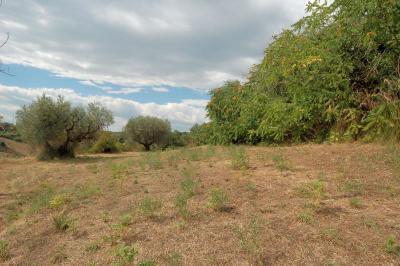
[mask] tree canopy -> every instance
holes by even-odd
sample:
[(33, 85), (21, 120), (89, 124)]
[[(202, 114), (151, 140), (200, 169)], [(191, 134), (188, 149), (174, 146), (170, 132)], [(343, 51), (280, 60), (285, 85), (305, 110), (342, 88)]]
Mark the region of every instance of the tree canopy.
[[(252, 67), (249, 72), (248, 81), (243, 84), (237, 81), (227, 81), (222, 87), (211, 90), (211, 100), (207, 107), (210, 122), (200, 128), (207, 131), (207, 142), (212, 143), (300, 142), (311, 140), (322, 141), (328, 139), (332, 140), (369, 139), (380, 137), (400, 138), (400, 2), (391, 0), (336, 0), (329, 4), (325, 1), (315, 1), (308, 4), (307, 15), (291, 27), (275, 37), (272, 42), (265, 50), (265, 55), (261, 63)], [(200, 132), (198, 126), (195, 131)]]
[(146, 151), (150, 150), (151, 146), (155, 144), (160, 145), (165, 141), (171, 132), (171, 126), (169, 121), (160, 119), (156, 117), (146, 116), (138, 116), (130, 119), (125, 127), (124, 131), (127, 138), (128, 139), (143, 145)]
[(39, 157), (42, 159), (51, 159), (57, 157), (73, 157), (76, 145), (82, 141), (94, 138), (98, 132), (107, 127), (113, 123), (113, 117), (111, 112), (104, 107), (96, 103), (90, 103), (86, 108), (82, 107), (72, 107), (70, 103), (64, 100), (60, 95), (56, 101), (50, 97), (43, 95), (31, 104), (17, 111), (16, 116), (16, 126), (24, 141), (39, 149)]

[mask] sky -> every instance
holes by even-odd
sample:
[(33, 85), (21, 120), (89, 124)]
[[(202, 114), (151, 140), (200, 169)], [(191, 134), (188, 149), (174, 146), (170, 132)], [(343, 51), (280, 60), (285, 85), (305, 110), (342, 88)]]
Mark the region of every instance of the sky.
[(0, 113), (9, 122), (15, 122), (15, 113), (21, 106), (29, 104), (43, 93), (52, 97), (63, 96), (75, 105), (84, 105), (96, 101), (113, 111), (115, 122), (109, 130), (120, 131), (129, 118), (140, 115), (149, 115), (169, 120), (175, 130), (187, 131), (193, 124), (207, 121), (205, 107), (209, 99), (209, 90), (222, 85), (224, 81), (235, 79), (245, 81), (249, 67), (261, 61), (265, 48), (275, 35), (291, 25), (303, 16), (307, 0), (180, 0), (116, 0), (112, 1), (78, 0), (3, 0), (0, 10), (0, 40), (5, 40), (9, 32), (9, 40), (0, 50), (1, 69), (12, 75), (0, 74)]

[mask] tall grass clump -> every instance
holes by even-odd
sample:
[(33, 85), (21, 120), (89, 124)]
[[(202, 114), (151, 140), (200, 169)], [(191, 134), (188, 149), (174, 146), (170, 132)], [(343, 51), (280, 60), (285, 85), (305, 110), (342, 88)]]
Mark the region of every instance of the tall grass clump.
[(211, 189), (210, 194), (207, 205), (209, 207), (216, 211), (221, 211), (219, 212), (227, 211), (230, 209), (229, 206), (229, 200), (228, 196), (225, 191), (218, 187), (214, 187), (216, 188)]
[(249, 160), (248, 156), (244, 147), (240, 146), (241, 147), (235, 147), (231, 148), (231, 157), (232, 155), (231, 164), (232, 168), (236, 170), (244, 170), (249, 169), (250, 165), (249, 164)]

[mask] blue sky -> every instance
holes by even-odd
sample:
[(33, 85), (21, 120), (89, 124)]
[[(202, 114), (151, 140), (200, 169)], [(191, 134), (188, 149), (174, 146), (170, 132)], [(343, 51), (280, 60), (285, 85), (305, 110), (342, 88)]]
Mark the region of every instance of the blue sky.
[(208, 91), (231, 79), (245, 81), (249, 67), (262, 59), (264, 49), (273, 36), (303, 16), (307, 0), (255, 0), (185, 1), (171, 0), (137, 1), (121, 0), (103, 3), (93, 0), (82, 1), (76, 0), (21, 0), (17, 1), (5, 1), (0, 8), (0, 41), (10, 34), (9, 40), (0, 50), (0, 58), (2, 70), (8, 70), (14, 76), (0, 75), (0, 114), (13, 123), (15, 119), (15, 111), (44, 93), (54, 98), (61, 94), (75, 105), (85, 105), (93, 101), (99, 102), (113, 111), (116, 123), (109, 128), (116, 131), (121, 130), (130, 117), (140, 115), (151, 115), (170, 120), (174, 129), (189, 130), (193, 124), (207, 121), (205, 107), (209, 99)]

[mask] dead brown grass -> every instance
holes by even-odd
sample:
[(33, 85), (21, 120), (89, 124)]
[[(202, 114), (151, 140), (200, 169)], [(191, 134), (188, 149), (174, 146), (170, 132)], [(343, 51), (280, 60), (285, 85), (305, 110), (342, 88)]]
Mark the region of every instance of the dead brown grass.
[[(113, 252), (118, 244), (135, 245), (140, 253), (135, 261), (153, 260), (159, 265), (400, 265), (398, 256), (385, 252), (385, 241), (391, 233), (400, 238), (400, 179), (391, 162), (386, 147), (375, 144), (337, 144), (333, 145), (304, 145), (284, 148), (246, 147), (250, 167), (246, 170), (234, 170), (231, 166), (228, 148), (218, 147), (213, 155), (192, 161), (187, 152), (171, 151), (161, 153), (162, 168), (143, 167), (143, 156), (139, 153), (128, 153), (115, 155), (79, 157), (70, 161), (39, 162), (32, 158), (4, 158), (0, 160), (0, 239), (8, 241), (11, 258), (3, 263), (7, 265), (52, 265), (55, 261), (64, 265), (109, 265), (113, 260)], [(176, 196), (181, 193), (182, 168), (190, 169), (191, 178), (197, 182), (196, 193), (188, 199), (187, 206), (190, 215), (182, 217), (175, 206)], [(214, 187), (222, 188), (229, 198), (229, 211), (219, 212), (207, 207), (209, 192)], [(147, 197), (159, 199), (163, 204), (154, 217), (142, 216), (138, 206)], [(317, 180), (324, 184), (323, 194), (313, 197), (303, 195), (299, 189)], [(53, 217), (66, 213), (73, 222), (73, 227), (61, 233), (53, 224)], [(362, 200), (362, 207), (356, 209), (348, 203), (354, 196)], [(171, 166), (168, 160), (171, 152), (177, 155), (177, 167)], [(309, 223), (302, 219), (302, 214), (311, 216)], [(278, 166), (275, 159), (277, 155), (280, 159)]]

